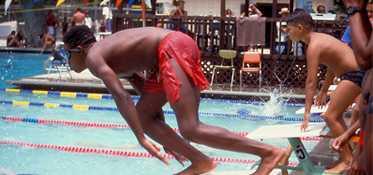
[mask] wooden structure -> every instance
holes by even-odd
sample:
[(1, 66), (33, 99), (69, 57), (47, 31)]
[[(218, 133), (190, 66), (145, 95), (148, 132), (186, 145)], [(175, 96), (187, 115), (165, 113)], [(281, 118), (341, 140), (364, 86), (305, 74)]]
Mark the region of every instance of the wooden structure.
[[(237, 53), (241, 53), (246, 48), (236, 47), (236, 18), (232, 17), (194, 16), (181, 17), (175, 18), (168, 16), (151, 15), (146, 14), (146, 26), (155, 26), (160, 23), (163, 28), (171, 29), (180, 28), (184, 29), (189, 35), (195, 39), (202, 53), (202, 66), (207, 78), (210, 80), (212, 71), (212, 66), (218, 62), (218, 51), (221, 49), (230, 49), (237, 50)], [(266, 19), (266, 28), (270, 28), (266, 34), (267, 38), (265, 46), (270, 52), (266, 54), (262, 55), (262, 68), (263, 86), (274, 86), (281, 85), (287, 87), (295, 87), (304, 88), (304, 84), (306, 77), (306, 64), (304, 55), (297, 51), (299, 47), (294, 47), (292, 43), (288, 42), (288, 50), (281, 55), (276, 54), (275, 48), (276, 44), (275, 40), (276, 36), (276, 23), (281, 20), (275, 17)], [(114, 13), (113, 26), (114, 32), (120, 30), (142, 26), (141, 16), (121, 13)], [(346, 24), (341, 21), (316, 21), (316, 31), (320, 31), (328, 33), (340, 38)], [(249, 87), (258, 87), (258, 77), (245, 76), (244, 82), (244, 86)], [(229, 83), (231, 76), (229, 72), (219, 72), (218, 79), (222, 84)], [(235, 62), (236, 70), (239, 70), (242, 62), (242, 54), (238, 54)], [(277, 14), (277, 0), (274, 0), (272, 14)], [(225, 7), (225, 1), (221, 0), (221, 15), (224, 15)], [(324, 74), (324, 69), (320, 68), (322, 77)], [(235, 80), (235, 85), (238, 86), (238, 80)], [(239, 77), (237, 73), (234, 77)]]

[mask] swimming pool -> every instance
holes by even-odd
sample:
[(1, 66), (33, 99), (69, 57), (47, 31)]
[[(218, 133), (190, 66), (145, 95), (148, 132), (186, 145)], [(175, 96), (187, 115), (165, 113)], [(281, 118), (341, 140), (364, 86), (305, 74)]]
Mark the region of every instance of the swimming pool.
[[(39, 174), (126, 174), (148, 175), (169, 174), (180, 172), (183, 168), (176, 161), (172, 160), (170, 166), (165, 166), (158, 160), (150, 157), (139, 145), (132, 133), (118, 112), (110, 95), (56, 92), (21, 90), (0, 90), (0, 131), (2, 135), (0, 142), (0, 168), (7, 169), (16, 173)], [(264, 115), (268, 113), (274, 113), (261, 102), (256, 102), (209, 99), (202, 99), (199, 113), (201, 121), (226, 128), (244, 136), (260, 126), (278, 123), (289, 123), (301, 120), (302, 116), (295, 115), (295, 111), (303, 106), (298, 104), (281, 104), (276, 107), (271, 104), (273, 109), (280, 109), (273, 115)], [(258, 158), (252, 155), (231, 152), (213, 149), (200, 145), (196, 145), (199, 149), (219, 162), (218, 171), (241, 170), (248, 170)], [(177, 126), (174, 114), (167, 104), (164, 108), (167, 122), (173, 127)], [(288, 142), (283, 139), (272, 139), (263, 142), (286, 148)], [(305, 145), (309, 149), (315, 146), (317, 138), (309, 138)], [(316, 122), (322, 121), (317, 117), (312, 119)], [(296, 159), (293, 155), (290, 161), (295, 163)], [(139, 98), (135, 96), (133, 97), (135, 101)]]
[[(1, 77), (0, 82), (0, 131), (2, 135), (0, 139), (0, 173), (6, 170), (20, 174), (132, 174), (147, 175), (170, 174), (178, 172), (184, 169), (173, 159), (170, 166), (165, 166), (159, 161), (150, 157), (139, 145), (127, 125), (118, 112), (111, 96), (107, 94), (92, 94), (49, 91), (2, 89), (11, 86), (6, 84), (5, 80), (13, 80), (28, 76), (44, 73), (43, 63), (49, 55), (24, 53), (10, 53), (0, 52)], [(199, 114), (202, 121), (206, 123), (223, 127), (233, 131), (241, 135), (245, 135), (260, 126), (273, 124), (298, 122), (302, 120), (302, 116), (295, 115), (295, 111), (304, 106), (300, 104), (279, 104), (275, 99), (266, 103), (252, 101), (213, 99), (204, 98), (201, 102)], [(258, 158), (252, 155), (242, 154), (208, 148), (200, 145), (195, 146), (219, 162), (218, 171), (241, 170), (248, 170)], [(164, 108), (167, 122), (173, 127), (177, 127), (174, 113), (167, 104)], [(280, 147), (286, 147), (288, 143), (285, 139), (272, 139), (263, 141)], [(314, 147), (319, 138), (305, 138), (306, 142), (305, 146), (309, 149)], [(322, 121), (317, 115), (311, 121), (318, 122)], [(295, 163), (296, 159), (293, 155), (290, 161)], [(134, 102), (138, 99), (135, 95)]]
[(11, 85), (7, 84), (6, 85), (6, 81), (11, 80), (15, 80), (24, 77), (40, 74), (44, 73), (44, 61), (48, 59), (48, 54), (30, 53), (16, 53), (9, 51), (7, 52), (0, 52), (0, 88), (11, 87)]

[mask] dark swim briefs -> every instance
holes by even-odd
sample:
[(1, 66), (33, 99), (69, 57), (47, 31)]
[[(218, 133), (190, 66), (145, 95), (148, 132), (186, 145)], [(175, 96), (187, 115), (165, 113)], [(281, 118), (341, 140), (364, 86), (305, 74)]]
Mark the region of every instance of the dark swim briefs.
[(348, 80), (354, 83), (360, 87), (362, 87), (362, 83), (365, 75), (365, 71), (359, 70), (355, 71), (353, 71), (347, 72), (341, 75), (340, 78), (342, 80)]

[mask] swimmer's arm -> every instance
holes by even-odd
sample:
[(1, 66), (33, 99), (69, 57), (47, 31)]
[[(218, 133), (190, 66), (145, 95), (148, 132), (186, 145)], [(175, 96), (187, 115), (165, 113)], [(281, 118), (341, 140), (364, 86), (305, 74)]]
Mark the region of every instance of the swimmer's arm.
[(325, 76), (325, 80), (322, 86), (320, 91), (323, 92), (325, 92), (325, 94), (328, 90), (330, 86), (333, 82), (333, 80), (335, 76), (333, 72), (331, 71), (329, 70), (331, 69), (327, 69), (327, 72)]
[(372, 27), (371, 27), (369, 19), (366, 12), (360, 12), (350, 17), (350, 25), (352, 30), (351, 35), (352, 36), (353, 48), (358, 59), (361, 58), (359, 63), (361, 67), (370, 67), (371, 65), (371, 61), (373, 46), (373, 40), (371, 32), (372, 32)]
[[(142, 90), (144, 85), (145, 80), (143, 76), (141, 74), (137, 73), (136, 73), (131, 76), (132, 77), (127, 78), (127, 79), (130, 83), (135, 89), (139, 94), (142, 94)], [(162, 109), (161, 111), (157, 113), (157, 117), (156, 118), (164, 122), (165, 120), (164, 114)]]
[[(360, 119), (359, 119), (355, 121), (346, 132), (346, 133), (350, 139), (351, 136), (352, 137), (355, 132), (359, 127), (360, 129)], [(361, 130), (360, 132), (362, 132)]]
[(311, 107), (313, 102), (313, 98), (316, 92), (318, 65), (319, 67), (319, 49), (312, 45), (310, 45), (307, 50), (307, 74), (306, 85), (305, 92), (306, 90), (305, 109), (305, 114), (310, 114)]
[(106, 64), (102, 58), (101, 59), (97, 57), (94, 60), (87, 57), (87, 65), (92, 73), (103, 81), (107, 88), (112, 94), (119, 111), (124, 119), (125, 119), (131, 128), (138, 140), (142, 140), (145, 139), (144, 132), (139, 119), (135, 106), (129, 93), (124, 89), (122, 84), (117, 76), (113, 70)]
[(142, 94), (142, 90), (144, 85), (144, 81), (145, 81), (144, 77), (143, 77), (137, 73), (134, 73), (132, 76), (127, 78), (128, 81), (137, 92), (137, 93)]

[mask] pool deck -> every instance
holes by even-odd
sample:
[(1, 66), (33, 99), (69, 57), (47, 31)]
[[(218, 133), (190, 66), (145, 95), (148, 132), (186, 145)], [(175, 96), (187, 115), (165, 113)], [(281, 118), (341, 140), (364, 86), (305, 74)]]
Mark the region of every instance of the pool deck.
[[(106, 93), (108, 92), (105, 86), (102, 81), (94, 76), (87, 70), (86, 70), (81, 73), (77, 73), (73, 71), (67, 72), (44, 74), (30, 77), (26, 77), (19, 80), (7, 81), (11, 84), (21, 88), (30, 89), (60, 90), (65, 91), (97, 92)], [(231, 91), (228, 85), (217, 85), (205, 91), (202, 91), (202, 96), (209, 97), (216, 97), (220, 98), (222, 97), (230, 99), (250, 99), (269, 100), (269, 91), (254, 89), (256, 88), (247, 88), (240, 90), (239, 87), (234, 87)], [(281, 97), (288, 99), (294, 99), (297, 101), (302, 101), (304, 98), (304, 94), (281, 94)], [(132, 93), (136, 92), (129, 83), (129, 82), (123, 79), (121, 81), (125, 89)]]

